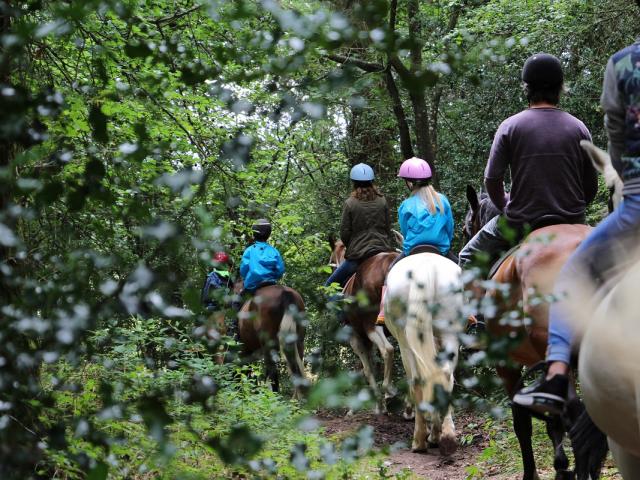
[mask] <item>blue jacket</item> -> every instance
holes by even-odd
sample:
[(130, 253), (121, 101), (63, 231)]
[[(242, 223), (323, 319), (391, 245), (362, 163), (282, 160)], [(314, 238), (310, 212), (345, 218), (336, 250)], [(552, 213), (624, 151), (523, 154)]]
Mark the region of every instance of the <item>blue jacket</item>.
[(445, 212), (439, 212), (439, 208), (436, 202), (436, 214), (432, 215), (420, 197), (414, 194), (402, 202), (398, 211), (401, 232), (404, 237), (403, 251), (406, 256), (414, 246), (427, 244), (437, 247), (443, 255), (449, 251), (453, 235), (453, 218), (451, 208), (448, 199), (443, 194), (439, 194)]
[(240, 267), (240, 273), (244, 281), (244, 289), (252, 292), (265, 282), (276, 282), (283, 276), (285, 269), (283, 260), (278, 250), (274, 247), (265, 242), (256, 242), (244, 251)]

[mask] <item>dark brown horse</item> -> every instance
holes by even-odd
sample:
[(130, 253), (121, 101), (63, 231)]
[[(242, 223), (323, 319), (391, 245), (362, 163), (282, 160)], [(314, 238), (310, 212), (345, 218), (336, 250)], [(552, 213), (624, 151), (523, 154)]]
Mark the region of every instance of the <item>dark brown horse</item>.
[[(492, 278), (499, 284), (509, 285), (509, 294), (505, 297), (497, 290), (487, 292), (497, 303), (499, 310), (493, 318), (487, 320), (487, 328), (491, 339), (517, 336), (522, 340), (508, 353), (511, 359), (518, 367), (497, 366), (497, 371), (503, 382), (509, 396), (513, 397), (521, 380), (522, 366), (530, 367), (545, 359), (548, 335), (548, 311), (549, 303), (546, 299), (552, 294), (555, 281), (562, 266), (571, 254), (588, 234), (591, 228), (585, 225), (564, 225), (547, 226), (534, 231), (525, 238), (518, 251), (509, 256), (498, 269)], [(527, 409), (512, 404), (513, 425), (521, 449), (524, 471), (523, 480), (538, 480), (531, 440), (532, 430), (532, 413)], [(546, 420), (547, 432), (554, 446), (554, 465), (557, 479), (573, 478), (562, 444), (565, 428), (561, 417), (550, 417)], [(473, 236), (490, 217), (480, 218), (483, 211), (492, 212), (489, 197), (478, 197), (470, 186), (466, 197), (476, 196), (470, 200), (471, 210), (465, 218), (465, 232)], [(505, 312), (521, 311), (525, 317), (516, 323), (501, 318)], [(576, 412), (569, 412), (569, 416), (576, 418), (581, 408), (575, 401), (569, 402), (576, 407)]]
[[(244, 304), (239, 314), (239, 339), (242, 344), (242, 354), (247, 355), (259, 354), (264, 358), (266, 375), (271, 381), (275, 391), (279, 391), (278, 369), (275, 360), (281, 351), (285, 358), (289, 372), (292, 376), (302, 380), (306, 379), (303, 365), (305, 328), (303, 324), (297, 320), (298, 315), (304, 313), (305, 307), (303, 300), (299, 293), (292, 288), (280, 285), (270, 285), (258, 289), (253, 297)], [(301, 382), (294, 378), (295, 398), (302, 398)]]
[[(363, 372), (378, 403), (376, 408), (377, 412), (386, 411), (386, 402), (381, 398), (374, 372), (373, 351), (372, 346), (376, 345), (383, 359), (384, 365), (384, 374), (382, 386), (386, 398), (394, 395), (394, 389), (391, 382), (394, 349), (386, 337), (383, 326), (376, 324), (381, 298), (381, 292), (389, 267), (399, 254), (395, 252), (385, 252), (370, 257), (361, 264), (353, 277), (348, 281), (343, 290), (345, 296), (355, 297), (358, 292), (364, 292), (365, 301), (352, 304), (345, 309), (345, 321), (353, 330), (350, 340), (351, 346), (363, 364)], [(344, 261), (345, 247), (340, 239), (332, 244), (332, 253), (330, 259), (330, 264), (338, 266)]]

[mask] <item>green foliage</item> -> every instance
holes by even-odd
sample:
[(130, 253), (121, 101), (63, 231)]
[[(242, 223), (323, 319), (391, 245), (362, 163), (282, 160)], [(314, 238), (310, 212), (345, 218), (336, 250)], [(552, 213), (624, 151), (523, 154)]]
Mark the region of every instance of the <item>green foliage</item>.
[[(311, 406), (368, 406), (369, 396), (348, 372), (355, 359), (343, 342), (348, 334), (325, 309), (325, 292), (318, 289), (327, 275), (328, 235), (337, 231), (341, 206), (350, 189), (346, 175), (352, 162), (366, 160), (375, 165), (381, 187), (395, 207), (406, 194), (394, 174), (401, 158), (398, 109), (404, 109), (411, 148), (433, 154), (441, 190), (449, 196), (458, 219), (464, 214), (464, 184), (479, 182), (494, 130), (502, 119), (524, 107), (518, 76), (523, 59), (535, 50), (556, 52), (565, 64), (570, 90), (562, 105), (587, 123), (599, 145), (605, 144), (597, 101), (605, 58), (639, 33), (627, 1), (564, 1), (398, 2), (396, 24), (390, 25), (388, 2), (215, 1), (166, 0), (0, 1), (0, 339), (0, 478), (52, 477), (57, 468), (70, 478), (129, 477), (133, 472), (193, 478), (232, 474), (234, 468), (260, 475), (302, 476), (339, 451), (344, 462), (335, 468), (348, 477), (353, 461), (370, 447), (366, 431), (336, 447), (321, 442), (318, 434), (299, 433), (291, 421), (307, 413), (247, 379), (245, 369), (216, 366), (211, 359), (228, 345), (213, 328), (197, 297), (213, 251), (226, 249), (237, 262), (249, 239), (249, 226), (256, 217), (269, 216), (275, 225), (272, 241), (283, 254), (288, 269), (284, 281), (301, 292), (307, 303), (309, 321), (307, 350), (314, 374), (326, 376), (311, 393)], [(341, 58), (356, 52), (362, 61), (385, 67), (366, 70)], [(397, 99), (389, 94), (388, 72), (399, 90)], [(589, 213), (590, 222), (600, 218), (600, 202)], [(215, 453), (227, 463), (206, 462)]]

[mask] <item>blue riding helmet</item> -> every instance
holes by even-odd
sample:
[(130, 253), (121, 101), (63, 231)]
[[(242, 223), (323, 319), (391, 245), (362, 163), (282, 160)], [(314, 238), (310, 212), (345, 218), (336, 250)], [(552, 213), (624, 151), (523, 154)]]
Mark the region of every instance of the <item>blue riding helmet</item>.
[(350, 179), (354, 181), (361, 181), (365, 182), (374, 180), (375, 176), (373, 169), (368, 165), (364, 163), (361, 163), (356, 165), (351, 169), (350, 174)]

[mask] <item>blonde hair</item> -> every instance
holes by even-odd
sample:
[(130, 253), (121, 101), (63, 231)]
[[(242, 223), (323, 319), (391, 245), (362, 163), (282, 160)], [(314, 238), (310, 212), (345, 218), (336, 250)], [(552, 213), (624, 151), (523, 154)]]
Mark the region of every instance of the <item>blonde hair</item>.
[[(444, 209), (439, 193), (434, 189), (432, 185), (428, 184), (414, 184), (412, 191), (414, 195), (418, 195), (425, 205), (431, 214), (434, 215), (437, 213), (444, 214)], [(437, 210), (435, 209), (437, 204)]]

